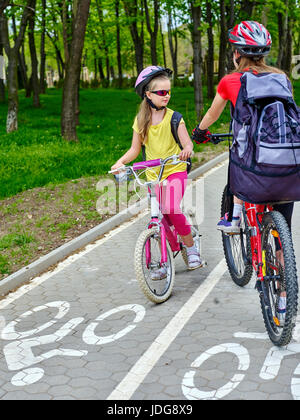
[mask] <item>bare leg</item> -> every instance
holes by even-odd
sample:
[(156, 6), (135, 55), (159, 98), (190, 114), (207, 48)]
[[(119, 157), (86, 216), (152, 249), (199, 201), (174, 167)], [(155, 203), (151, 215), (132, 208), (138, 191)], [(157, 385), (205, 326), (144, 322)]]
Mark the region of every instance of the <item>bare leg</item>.
[(188, 247), (192, 247), (194, 245), (194, 241), (192, 235), (192, 233), (189, 234), (185, 236), (181, 236), (181, 238), (185, 246), (186, 245)]

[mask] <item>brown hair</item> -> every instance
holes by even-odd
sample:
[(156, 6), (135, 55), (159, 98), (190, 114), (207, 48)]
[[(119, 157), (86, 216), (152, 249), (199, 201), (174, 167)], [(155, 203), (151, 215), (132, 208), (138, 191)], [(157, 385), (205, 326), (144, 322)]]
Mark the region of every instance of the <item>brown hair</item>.
[(241, 56), (238, 64), (238, 68), (233, 71), (233, 73), (236, 72), (243, 72), (244, 70), (249, 68), (255, 72), (260, 73), (266, 72), (273, 73), (284, 73), (283, 71), (275, 67), (269, 66), (266, 64), (263, 55), (262, 57), (253, 59), (249, 57)]
[[(140, 105), (139, 110), (137, 116), (137, 120), (139, 129), (139, 133), (141, 137), (143, 145), (144, 144), (145, 144), (147, 140), (147, 136), (149, 129), (151, 125), (152, 118), (151, 107), (147, 101), (146, 96), (145, 96), (141, 104)], [(151, 80), (145, 90), (146, 91), (155, 89), (155, 85), (157, 81), (171, 80), (166, 76), (162, 75), (159, 75)]]

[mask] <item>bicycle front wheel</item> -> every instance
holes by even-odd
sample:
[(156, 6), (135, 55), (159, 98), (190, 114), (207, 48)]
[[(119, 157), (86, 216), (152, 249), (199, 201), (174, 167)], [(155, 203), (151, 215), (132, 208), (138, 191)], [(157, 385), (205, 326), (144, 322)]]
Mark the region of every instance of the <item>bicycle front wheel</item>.
[[(169, 245), (167, 241), (167, 262), (161, 265), (161, 239), (160, 232), (155, 228), (154, 228), (143, 231), (140, 235), (137, 241), (135, 249), (135, 269), (136, 277), (142, 291), (148, 299), (155, 303), (161, 303), (167, 300), (171, 295), (174, 283), (175, 275), (174, 259)], [(161, 272), (165, 275), (158, 278), (157, 273)]]
[[(242, 287), (248, 284), (251, 279), (253, 270), (252, 265), (252, 255), (250, 239), (250, 233), (247, 221), (245, 209), (243, 207), (241, 227), (239, 234), (229, 235), (222, 232), (222, 238), (224, 254), (228, 269), (232, 279), (238, 286)], [(227, 194), (227, 185), (223, 192), (221, 208), (221, 217), (224, 217), (230, 210), (230, 203)]]
[[(273, 343), (278, 346), (283, 346), (289, 344), (295, 324), (297, 314), (298, 296), (298, 287), (296, 263), (291, 234), (290, 230), (286, 221), (282, 214), (276, 211), (272, 211), (264, 215), (262, 223), (262, 254), (264, 267), (265, 271), (264, 276), (264, 280), (260, 285), (260, 297), (262, 312), (266, 328), (270, 338)], [(284, 314), (280, 310), (279, 305), (279, 301), (282, 296), (286, 297), (286, 310)]]

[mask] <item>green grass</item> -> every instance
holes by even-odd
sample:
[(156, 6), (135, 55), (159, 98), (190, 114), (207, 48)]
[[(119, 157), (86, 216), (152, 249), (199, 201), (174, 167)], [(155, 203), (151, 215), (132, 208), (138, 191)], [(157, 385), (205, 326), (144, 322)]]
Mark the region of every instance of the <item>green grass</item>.
[[(24, 97), (24, 92), (20, 92), (19, 131), (6, 135), (5, 127), (7, 108), (7, 104), (0, 104), (0, 199), (11, 196), (22, 191), (51, 184), (55, 185), (69, 180), (94, 175), (102, 175), (107, 173), (113, 163), (130, 147), (132, 134), (132, 123), (138, 107), (139, 99), (133, 90), (102, 89), (92, 90), (80, 90), (80, 125), (78, 129), (79, 142), (75, 143), (62, 140), (60, 132), (61, 90), (51, 89), (45, 95), (41, 95), (42, 109), (36, 109), (32, 108), (32, 99)], [(183, 114), (189, 133), (193, 129), (196, 123), (196, 117), (194, 107), (194, 97), (192, 88), (173, 88), (169, 107), (177, 110)], [(229, 105), (218, 121), (212, 128), (213, 131), (224, 131), (228, 130), (229, 114)], [(296, 100), (300, 104), (300, 82), (294, 83)], [(205, 111), (209, 107), (211, 100), (205, 100)], [(202, 150), (203, 146), (197, 146), (196, 151)]]
[[(46, 94), (41, 96), (42, 109), (33, 109), (31, 98), (24, 98), (24, 92), (20, 92), (19, 123), (19, 131), (6, 135), (5, 127), (7, 104), (0, 104), (0, 199), (14, 195), (19, 192), (36, 187), (44, 186), (50, 183), (55, 185), (69, 180), (87, 176), (106, 174), (114, 162), (130, 147), (132, 135), (132, 123), (138, 107), (139, 99), (133, 90), (102, 89), (94, 90), (80, 90), (80, 125), (78, 129), (79, 143), (62, 141), (60, 130), (61, 90), (51, 89)], [(193, 128), (196, 121), (194, 107), (193, 88), (178, 88), (173, 90), (173, 96), (169, 106), (179, 111), (183, 114), (189, 130)], [(223, 116), (223, 122), (229, 119)]]

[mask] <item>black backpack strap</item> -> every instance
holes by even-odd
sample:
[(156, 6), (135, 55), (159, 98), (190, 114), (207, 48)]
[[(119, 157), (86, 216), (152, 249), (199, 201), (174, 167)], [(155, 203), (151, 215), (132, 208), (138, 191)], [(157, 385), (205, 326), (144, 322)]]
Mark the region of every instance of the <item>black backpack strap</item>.
[(179, 112), (175, 111), (174, 111), (172, 116), (171, 119), (171, 131), (174, 138), (176, 142), (179, 146), (181, 150), (183, 149), (178, 134), (178, 130), (179, 124), (182, 118), (182, 116)]
[(142, 155), (143, 161), (146, 161), (146, 158), (145, 145), (142, 144), (141, 149), (142, 151)]

